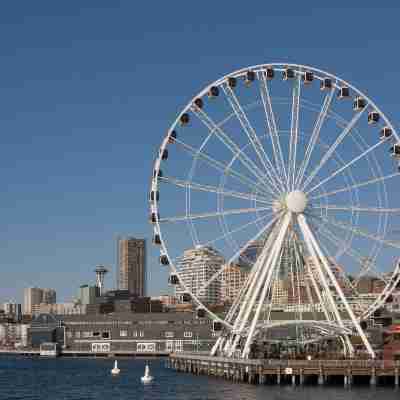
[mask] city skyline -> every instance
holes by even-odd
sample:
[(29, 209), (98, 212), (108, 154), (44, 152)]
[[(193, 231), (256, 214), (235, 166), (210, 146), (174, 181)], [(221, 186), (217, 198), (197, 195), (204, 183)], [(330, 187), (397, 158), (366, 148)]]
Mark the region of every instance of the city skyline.
[[(106, 279), (106, 288), (117, 287), (114, 279), (117, 270), (115, 244), (117, 235), (133, 235), (151, 240), (151, 228), (148, 223), (148, 192), (153, 160), (167, 128), (184, 102), (207, 83), (236, 68), (266, 62), (295, 60), (334, 72), (367, 91), (396, 123), (398, 101), (396, 87), (399, 60), (393, 49), (400, 38), (396, 28), (397, 7), (381, 4), (360, 9), (351, 6), (341, 9), (315, 2), (306, 6), (293, 4), (289, 14), (286, 6), (263, 4), (253, 14), (243, 15), (221, 3), (213, 8), (195, 5), (183, 22), (181, 4), (158, 5), (159, 13), (151, 19), (143, 16), (153, 15), (152, 3), (136, 5), (123, 1), (113, 6), (102, 1), (91, 7), (74, 4), (10, 4), (3, 6), (1, 30), (7, 41), (0, 48), (1, 67), (0, 92), (1, 167), (2, 173), (2, 229), (0, 233), (2, 276), (0, 282), (0, 301), (14, 300), (22, 303), (23, 288), (31, 286), (54, 287), (61, 300), (69, 300), (82, 283), (94, 283), (93, 267), (100, 263), (114, 268)], [(148, 245), (149, 294), (167, 291), (168, 271), (158, 264), (158, 249)], [(337, 22), (345, 15), (350, 24), (328, 32), (324, 26), (328, 15)], [(367, 41), (354, 34), (369, 25)], [(381, 84), (381, 60), (385, 58), (385, 85)], [(374, 22), (384, 17), (386, 22), (384, 31)], [(377, 57), (372, 57), (370, 49), (375, 49)], [(170, 19), (162, 18), (167, 9)], [(281, 30), (290, 25), (291, 33)]]

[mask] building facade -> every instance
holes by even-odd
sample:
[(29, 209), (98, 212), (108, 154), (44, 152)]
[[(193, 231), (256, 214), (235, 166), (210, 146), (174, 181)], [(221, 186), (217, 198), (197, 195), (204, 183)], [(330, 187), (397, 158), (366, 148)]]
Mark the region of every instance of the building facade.
[(86, 313), (86, 305), (79, 304), (70, 302), (71, 303), (59, 303), (53, 304), (41, 303), (37, 305), (32, 305), (32, 315), (46, 314), (65, 315), (78, 315)]
[(24, 291), (24, 314), (32, 314), (32, 306), (41, 303), (43, 298), (43, 293), (42, 289), (34, 287), (29, 287), (31, 288), (26, 288)]
[[(202, 290), (203, 287), (217, 271), (219, 271), (225, 263), (224, 257), (216, 250), (211, 247), (199, 246), (194, 249), (186, 250), (182, 256), (178, 261), (177, 265), (181, 279), (190, 292), (195, 295), (202, 302), (209, 305), (217, 304), (221, 302), (221, 280), (216, 279), (211, 283), (206, 288)], [(179, 298), (186, 292), (182, 285), (177, 285), (175, 291), (176, 296)]]
[(40, 305), (41, 303), (48, 304), (56, 304), (56, 291), (53, 289), (47, 289), (49, 288), (44, 289), (35, 287), (31, 287), (24, 290), (24, 314), (32, 315), (34, 307)]
[(16, 321), (20, 321), (22, 317), (22, 305), (14, 302), (7, 302), (3, 304), (3, 308), (4, 314), (11, 317)]
[(145, 296), (146, 288), (146, 243), (145, 239), (127, 238), (118, 240), (118, 288), (121, 290), (128, 290), (131, 294), (139, 296)]
[(212, 329), (212, 322), (207, 319), (197, 319), (194, 313), (183, 312), (177, 313), (163, 313), (142, 314), (138, 313), (105, 315), (101, 316), (65, 316), (62, 323), (65, 327), (65, 349), (93, 353), (116, 353), (121, 352), (144, 353), (157, 353), (187, 351), (209, 351), (215, 342), (217, 335)]
[(232, 303), (237, 296), (238, 296), (241, 289), (245, 283), (250, 271), (250, 268), (246, 266), (242, 266), (239, 264), (232, 264), (225, 267), (222, 274), (221, 291), (221, 302), (226, 303)]
[(99, 294), (99, 291), (97, 286), (90, 286), (86, 284), (80, 286), (78, 296), (78, 300), (80, 304), (85, 305), (90, 304), (94, 304)]

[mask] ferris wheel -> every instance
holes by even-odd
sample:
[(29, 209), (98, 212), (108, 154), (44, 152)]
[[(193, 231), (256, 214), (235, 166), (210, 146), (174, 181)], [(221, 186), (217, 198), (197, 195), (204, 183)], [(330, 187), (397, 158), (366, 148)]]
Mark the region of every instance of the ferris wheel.
[[(209, 316), (214, 322), (214, 331), (221, 331), (211, 354), (221, 353), (230, 356), (239, 351), (242, 357), (248, 357), (252, 344), (269, 330), (281, 326), (295, 326), (297, 342), (305, 343), (332, 337), (339, 337), (347, 354), (355, 352), (349, 336), (359, 335), (367, 351), (374, 358), (374, 352), (364, 331), (367, 319), (392, 299), (391, 293), (400, 283), (399, 244), (391, 235), (400, 222), (400, 208), (396, 207), (399, 183), (400, 139), (393, 125), (373, 101), (351, 84), (331, 74), (312, 67), (292, 64), (266, 64), (245, 68), (229, 74), (208, 85), (190, 100), (167, 131), (156, 157), (152, 174), (150, 198), (150, 219), (154, 229), (153, 243), (160, 246), (160, 263), (170, 269), (169, 283), (176, 287), (182, 301), (193, 303), (199, 318)], [(223, 311), (215, 306), (216, 302), (224, 303)], [(277, 310), (286, 311), (277, 319)]]

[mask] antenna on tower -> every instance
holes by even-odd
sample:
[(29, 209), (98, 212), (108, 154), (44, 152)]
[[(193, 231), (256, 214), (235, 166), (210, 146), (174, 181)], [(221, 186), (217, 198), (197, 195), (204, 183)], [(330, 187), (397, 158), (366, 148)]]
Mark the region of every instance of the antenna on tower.
[(97, 265), (95, 269), (96, 277), (96, 287), (98, 288), (99, 296), (103, 295), (104, 281), (105, 274), (109, 271), (102, 265)]

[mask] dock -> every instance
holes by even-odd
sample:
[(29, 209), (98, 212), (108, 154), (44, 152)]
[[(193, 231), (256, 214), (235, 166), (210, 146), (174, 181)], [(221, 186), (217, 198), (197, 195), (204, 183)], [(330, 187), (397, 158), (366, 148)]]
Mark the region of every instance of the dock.
[(339, 360), (291, 360), (263, 359), (235, 359), (220, 357), (214, 357), (192, 353), (174, 353), (168, 358), (166, 366), (177, 371), (199, 375), (206, 375), (225, 379), (229, 381), (262, 385), (267, 384), (289, 384), (293, 385), (314, 384), (322, 385), (332, 383), (341, 383), (345, 386), (366, 383), (372, 386), (381, 385), (399, 387), (400, 361), (384, 360), (361, 360), (357, 359)]

